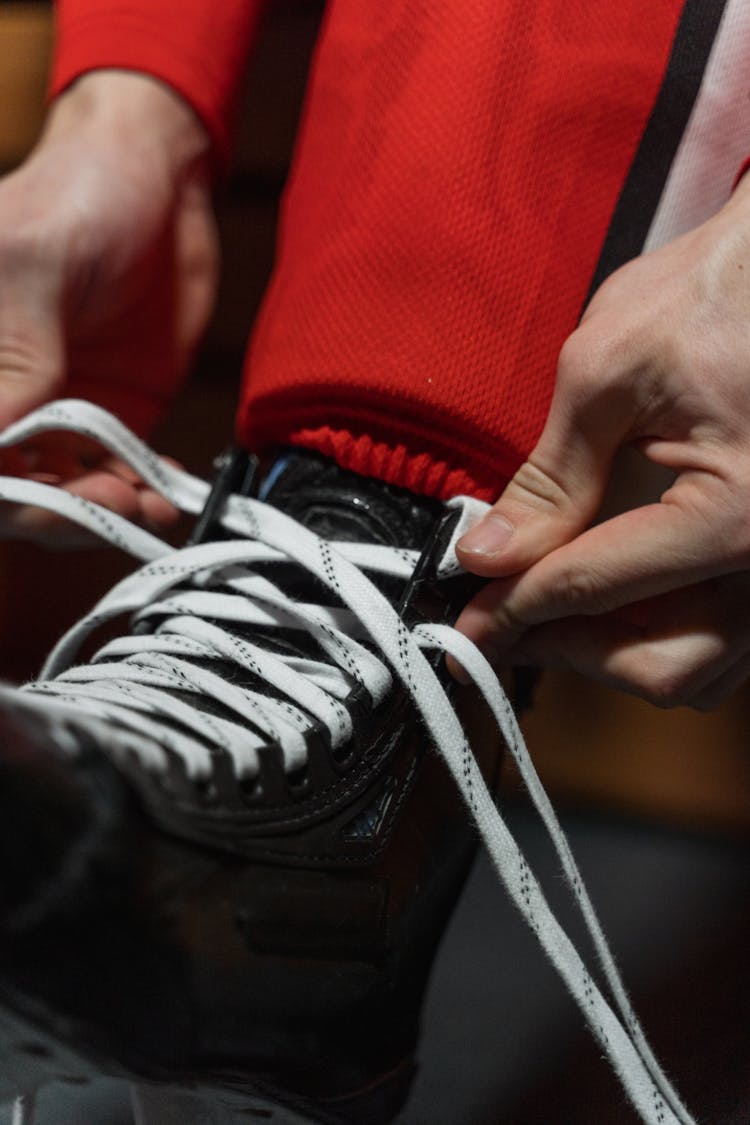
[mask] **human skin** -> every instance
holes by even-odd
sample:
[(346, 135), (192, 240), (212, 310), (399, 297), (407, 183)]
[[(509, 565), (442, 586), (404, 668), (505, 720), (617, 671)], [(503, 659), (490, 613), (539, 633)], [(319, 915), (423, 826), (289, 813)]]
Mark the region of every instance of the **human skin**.
[[(42, 137), (27, 161), (0, 182), (0, 428), (50, 399), (66, 394), (72, 377), (126, 388), (134, 371), (141, 386), (179, 384), (213, 307), (218, 269), (217, 241), (210, 195), (209, 138), (202, 124), (180, 97), (148, 75), (103, 69), (84, 76), (53, 103)], [(149, 527), (165, 531), (178, 514), (116, 459), (104, 456), (92, 443), (54, 436), (1, 456), (0, 470), (52, 482)], [(0, 537), (24, 537), (54, 547), (78, 545), (81, 531), (57, 517), (28, 508), (0, 507)], [(118, 412), (127, 421), (127, 405)]]
[[(750, 624), (746, 624), (750, 553), (750, 391), (747, 374), (750, 351), (750, 176), (716, 217), (670, 245), (627, 264), (601, 287), (561, 354), (551, 411), (541, 439), (482, 525), (458, 547), (465, 568), (493, 579), (457, 622), (496, 661), (565, 665), (663, 705), (713, 706), (750, 675)], [(218, 257), (209, 190), (208, 136), (188, 106), (174, 93), (146, 75), (101, 70), (85, 76), (55, 102), (41, 141), (25, 165), (0, 182), (0, 427), (64, 391), (72, 375), (119, 380), (135, 369), (155, 379), (180, 377), (204, 328), (214, 299)], [(120, 465), (82, 444), (54, 439), (0, 460), (0, 469), (48, 479), (151, 527), (166, 528), (176, 513)], [(617, 452), (628, 445), (677, 476), (659, 501), (593, 526)], [(56, 518), (28, 509), (0, 509), (0, 536), (23, 536), (55, 546), (75, 544), (77, 534)], [(133, 323), (161, 326), (168, 321), (174, 330), (133, 333)]]
[[(567, 667), (665, 706), (714, 707), (750, 676), (750, 177), (746, 177), (717, 216), (664, 247), (633, 260), (610, 277), (591, 300), (580, 325), (562, 348), (551, 409), (540, 440), (483, 521), (458, 543), (459, 560), (471, 572), (492, 579), (458, 619), (457, 627), (481, 646), (491, 661)], [(673, 482), (659, 499), (596, 523), (617, 454), (625, 447), (636, 447), (648, 460), (673, 472)]]

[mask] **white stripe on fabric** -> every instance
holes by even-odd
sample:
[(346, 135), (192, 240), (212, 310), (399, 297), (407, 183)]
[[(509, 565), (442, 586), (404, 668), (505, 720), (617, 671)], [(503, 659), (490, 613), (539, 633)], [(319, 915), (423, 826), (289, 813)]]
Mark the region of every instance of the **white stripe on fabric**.
[(743, 162), (750, 154), (750, 4), (745, 0), (728, 0), (710, 54), (694, 106), (671, 168), (644, 245), (644, 251), (654, 250), (704, 222), (721, 209), (729, 198), (733, 182)]

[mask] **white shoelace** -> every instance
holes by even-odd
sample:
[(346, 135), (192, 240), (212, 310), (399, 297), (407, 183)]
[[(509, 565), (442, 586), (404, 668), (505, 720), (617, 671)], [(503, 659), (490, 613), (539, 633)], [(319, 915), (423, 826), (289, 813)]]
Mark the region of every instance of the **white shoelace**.
[[(230, 497), (220, 522), (236, 538), (174, 550), (158, 538), (108, 511), (54, 487), (0, 476), (0, 500), (35, 505), (69, 517), (144, 562), (62, 638), (47, 661), (39, 681), (22, 689), (0, 688), (0, 704), (40, 711), (61, 726), (91, 728), (112, 754), (137, 754), (147, 770), (162, 771), (173, 754), (193, 779), (210, 778), (213, 747), (229, 754), (238, 778), (252, 778), (259, 769), (258, 749), (270, 741), (278, 745), (287, 772), (305, 767), (305, 732), (317, 721), (329, 731), (334, 748), (346, 744), (352, 725), (343, 701), (355, 684), (365, 688), (375, 705), (385, 697), (396, 678), (402, 682), (463, 795), (501, 880), (574, 998), (646, 1125), (686, 1125), (694, 1121), (656, 1060), (632, 1008), (567, 841), (531, 761), (509, 701), (489, 664), (471, 642), (448, 626), (421, 624), (409, 630), (364, 571), (408, 580), (419, 553), (375, 545), (327, 542), (274, 508), (252, 499)], [(571, 893), (581, 912), (611, 997), (608, 1001), (547, 904), (538, 883), (489, 793), (455, 711), (425, 653), (451, 653), (483, 694), (555, 848)], [(0, 449), (60, 428), (92, 437), (128, 463), (148, 483), (184, 512), (199, 514), (209, 493), (208, 484), (164, 462), (111, 415), (88, 403), (68, 399), (42, 408), (0, 434)], [(321, 581), (344, 607), (294, 603), (267, 578), (251, 572), (255, 565), (279, 560), (293, 561)], [(248, 626), (305, 629), (328, 656), (327, 662), (276, 654), (246, 640)], [(159, 618), (155, 631), (111, 641), (86, 665), (74, 666), (76, 651), (92, 630), (121, 613)], [(487, 507), (465, 497), (451, 502), (461, 515), (437, 571), (441, 577), (459, 572), (453, 545)], [(230, 682), (205, 667), (212, 660), (231, 661), (273, 686), (274, 698)], [(221, 700), (223, 716), (211, 715), (185, 702), (186, 692)]]

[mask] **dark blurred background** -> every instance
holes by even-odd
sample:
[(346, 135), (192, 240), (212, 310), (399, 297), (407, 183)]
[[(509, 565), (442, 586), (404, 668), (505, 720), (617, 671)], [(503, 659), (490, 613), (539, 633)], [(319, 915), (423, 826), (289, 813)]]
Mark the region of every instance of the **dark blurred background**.
[[(666, 713), (566, 674), (548, 674), (524, 727), (542, 778), (563, 813), (601, 912), (636, 990), (636, 999), (674, 1071), (704, 1110), (702, 1120), (728, 1125), (750, 1121), (749, 977), (746, 967), (749, 939), (747, 833), (750, 822), (750, 752), (747, 745), (750, 693), (745, 690), (711, 716), (683, 709)], [(556, 983), (548, 978), (485, 865), (480, 865), (445, 949), (428, 1011), (423, 1078), (404, 1121), (412, 1125), (525, 1125), (611, 1125), (632, 1120)], [(310, 0), (273, 0), (249, 71), (233, 172), (217, 197), (225, 265), (218, 307), (196, 371), (155, 445), (203, 474), (229, 438), (245, 342), (271, 266), (278, 198), (286, 176), (310, 53), (323, 6)], [(33, 675), (51, 641), (129, 567), (108, 550), (52, 555), (22, 545), (0, 545), (0, 676), (17, 680)], [(31, 147), (42, 122), (46, 70), (51, 41), (51, 6), (28, 0), (0, 0), (0, 170), (11, 170)], [(558, 878), (518, 797), (518, 783), (509, 769), (505, 778), (506, 798), (525, 846)], [(93, 1115), (69, 1118), (99, 1125), (110, 1120), (103, 1108)]]

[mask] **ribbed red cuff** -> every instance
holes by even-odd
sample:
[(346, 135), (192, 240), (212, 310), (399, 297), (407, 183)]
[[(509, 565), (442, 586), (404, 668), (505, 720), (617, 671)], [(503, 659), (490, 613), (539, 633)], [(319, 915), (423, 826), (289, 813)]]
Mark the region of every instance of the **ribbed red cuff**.
[(459, 495), (468, 495), (490, 502), (496, 499), (502, 486), (479, 483), (467, 470), (453, 466), (430, 452), (411, 453), (405, 445), (398, 443), (393, 445), (372, 439), (368, 434), (355, 435), (346, 430), (324, 427), (300, 429), (290, 435), (291, 444), (314, 450), (333, 459), (343, 468), (405, 488), (415, 493), (446, 500)]
[(56, 0), (56, 44), (50, 82), (50, 96), (56, 96), (82, 74), (105, 67), (141, 71), (166, 82), (190, 104), (209, 130), (220, 165), (228, 162), (238, 91), (262, 8), (262, 0), (162, 0), (157, 4), (152, 0)]

